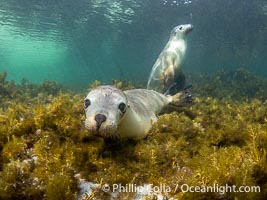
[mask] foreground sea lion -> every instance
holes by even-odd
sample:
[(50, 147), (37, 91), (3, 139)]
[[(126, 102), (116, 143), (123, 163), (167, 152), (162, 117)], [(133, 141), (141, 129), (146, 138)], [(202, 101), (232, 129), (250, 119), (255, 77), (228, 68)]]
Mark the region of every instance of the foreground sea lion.
[(185, 85), (185, 78), (181, 70), (181, 65), (184, 58), (187, 47), (186, 36), (194, 27), (190, 24), (180, 25), (175, 27), (172, 31), (168, 42), (163, 50), (160, 54), (153, 66), (147, 85), (147, 89), (154, 90), (161, 93), (165, 93), (172, 85), (175, 87), (174, 93), (182, 89)]
[(137, 139), (146, 137), (153, 123), (157, 122), (157, 116), (164, 107), (170, 104), (181, 106), (192, 103), (191, 94), (186, 91), (180, 92), (172, 96), (168, 95), (164, 95), (155, 91), (143, 89), (135, 89), (124, 91), (120, 90), (113, 86), (100, 86), (90, 91), (84, 101), (84, 106), (86, 115), (85, 126), (91, 133), (107, 138), (130, 138)]

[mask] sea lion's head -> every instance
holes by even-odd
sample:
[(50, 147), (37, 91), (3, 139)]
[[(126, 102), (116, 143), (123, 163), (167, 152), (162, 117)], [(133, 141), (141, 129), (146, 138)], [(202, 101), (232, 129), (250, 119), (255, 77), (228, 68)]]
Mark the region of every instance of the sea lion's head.
[(85, 123), (85, 127), (92, 133), (100, 136), (107, 137), (117, 137), (117, 127), (120, 121), (124, 116), (126, 112), (128, 107), (128, 103), (127, 98), (123, 91), (118, 89), (113, 86), (100, 86), (90, 91), (84, 101), (84, 106), (86, 117)]
[(181, 24), (183, 25), (179, 25), (175, 27), (174, 27), (171, 33), (171, 37), (170, 35), (171, 38), (179, 39), (184, 38), (187, 34), (193, 30), (193, 25), (189, 24)]

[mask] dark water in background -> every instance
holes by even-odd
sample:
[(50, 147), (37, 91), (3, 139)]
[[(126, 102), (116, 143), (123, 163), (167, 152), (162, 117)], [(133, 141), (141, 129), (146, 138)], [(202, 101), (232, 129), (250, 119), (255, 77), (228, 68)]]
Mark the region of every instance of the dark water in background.
[(222, 69), (231, 69), (244, 67), (267, 78), (267, 2), (262, 0), (179, 0), (175, 1), (163, 0), (70, 0), (0, 0), (0, 71), (8, 71), (8, 79), (13, 79), (19, 82), (24, 76), (32, 82), (40, 82), (45, 79), (52, 80), (71, 86), (86, 87), (93, 81), (97, 79), (107, 83), (114, 79), (130, 80), (135, 82), (146, 83), (149, 73), (154, 62), (168, 40), (171, 29), (178, 24), (190, 23), (194, 24), (194, 29), (188, 37), (188, 50), (183, 70), (188, 74), (198, 72), (214, 72)]

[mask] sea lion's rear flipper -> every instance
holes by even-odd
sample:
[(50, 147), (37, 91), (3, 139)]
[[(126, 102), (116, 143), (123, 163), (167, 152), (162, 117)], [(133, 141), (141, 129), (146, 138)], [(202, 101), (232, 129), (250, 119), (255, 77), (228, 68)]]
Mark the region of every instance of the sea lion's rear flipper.
[(192, 85), (187, 86), (186, 88), (172, 96), (170, 96), (171, 100), (170, 103), (171, 105), (180, 106), (190, 106), (194, 104), (193, 96), (192, 91)]

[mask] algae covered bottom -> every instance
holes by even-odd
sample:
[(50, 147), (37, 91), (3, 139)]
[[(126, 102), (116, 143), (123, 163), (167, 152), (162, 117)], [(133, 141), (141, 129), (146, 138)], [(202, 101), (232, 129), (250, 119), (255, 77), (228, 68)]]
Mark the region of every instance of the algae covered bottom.
[[(151, 131), (151, 136), (139, 141), (106, 141), (101, 138), (92, 136), (83, 126), (84, 117), (83, 102), (85, 93), (81, 94), (65, 90), (53, 82), (46, 81), (40, 85), (34, 85), (25, 80), (20, 84), (15, 84), (11, 81), (7, 81), (5, 72), (0, 74), (0, 147), (1, 151), (0, 164), (0, 199), (76, 199), (80, 191), (79, 180), (95, 183), (94, 188), (84, 199), (138, 199), (138, 195), (132, 192), (112, 194), (101, 190), (104, 185), (120, 184), (124, 186), (131, 184), (142, 186), (150, 183), (156, 186), (167, 185), (172, 189), (168, 192), (160, 194), (162, 198), (171, 199), (267, 199), (267, 159), (266, 155), (267, 145), (267, 82), (242, 69), (232, 72), (220, 72), (212, 76), (204, 75), (190, 77), (194, 87), (196, 104), (188, 108), (182, 108), (170, 113), (161, 115)], [(260, 192), (237, 193), (231, 192), (204, 192), (200, 193), (184, 192), (174, 187), (184, 184), (194, 186), (259, 186)], [(142, 199), (160, 199), (159, 194), (146, 194)], [(124, 89), (129, 85), (115, 80), (115, 85)], [(91, 87), (99, 85), (96, 81)]]

